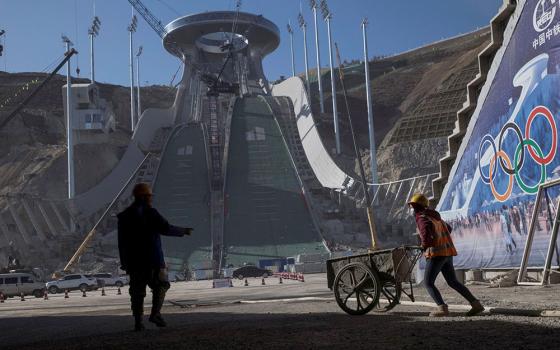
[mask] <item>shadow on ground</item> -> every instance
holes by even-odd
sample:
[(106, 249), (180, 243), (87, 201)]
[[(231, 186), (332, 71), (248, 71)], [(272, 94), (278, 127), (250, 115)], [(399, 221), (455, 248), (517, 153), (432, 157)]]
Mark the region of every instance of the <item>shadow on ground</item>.
[(173, 349), (313, 349), (320, 348), (343, 349), (374, 349), (492, 349), (537, 349), (548, 348), (558, 340), (559, 329), (539, 324), (530, 319), (507, 320), (488, 316), (467, 319), (457, 314), (453, 317), (434, 320), (425, 317), (426, 313), (406, 312), (395, 312), (381, 315), (351, 316), (336, 312), (284, 314), (214, 312), (200, 309), (165, 314), (170, 326), (159, 330), (149, 324), (143, 334), (130, 331), (132, 318), (127, 315), (56, 316), (4, 319), (0, 338), (0, 348), (5, 349)]

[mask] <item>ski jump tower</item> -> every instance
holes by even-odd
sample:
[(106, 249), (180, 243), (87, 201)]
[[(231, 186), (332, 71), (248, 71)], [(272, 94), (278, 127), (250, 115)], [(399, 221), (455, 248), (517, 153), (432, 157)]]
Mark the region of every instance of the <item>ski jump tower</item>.
[[(296, 169), (286, 169), (290, 156), (281, 140), (279, 131), (262, 98), (271, 94), (269, 84), (263, 70), (262, 59), (280, 45), (280, 35), (277, 26), (262, 16), (236, 11), (218, 11), (180, 17), (166, 26), (163, 41), (164, 49), (185, 61), (181, 87), (175, 103), (178, 107), (174, 131), (169, 138), (154, 184), (157, 207), (176, 224), (192, 225), (197, 233), (186, 240), (170, 238), (164, 240), (169, 265), (187, 263), (190, 268), (216, 272), (225, 264), (240, 264), (260, 258), (272, 258), (291, 255), (304, 249), (291, 232), (299, 233), (297, 229), (278, 224), (294, 216), (278, 206), (286, 194), (297, 203), (287, 207), (296, 208), (307, 216), (300, 221), (292, 220), (302, 229), (313, 234), (311, 246), (323, 246), (315, 229), (309, 229), (310, 218), (301, 199), (301, 190)], [(283, 155), (268, 159), (279, 150), (284, 151)]]
[(280, 33), (276, 25), (262, 16), (247, 13), (231, 11), (217, 11), (190, 15), (176, 19), (165, 27), (167, 33), (163, 36), (163, 44), (166, 50), (184, 60), (187, 67), (183, 73), (183, 81), (206, 79), (213, 77), (229, 83), (240, 81), (241, 93), (258, 92), (250, 90), (257, 87), (259, 91), (268, 90), (268, 83), (263, 71), (262, 62), (263, 58), (277, 48), (280, 42)]

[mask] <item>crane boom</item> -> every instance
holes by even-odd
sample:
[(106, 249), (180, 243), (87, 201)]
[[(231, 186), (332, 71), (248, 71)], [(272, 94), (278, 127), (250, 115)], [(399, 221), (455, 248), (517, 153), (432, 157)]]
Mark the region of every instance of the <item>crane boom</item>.
[(134, 8), (144, 19), (149, 25), (158, 35), (162, 40), (167, 33), (167, 32), (159, 19), (153, 15), (145, 5), (139, 0), (127, 0)]
[(70, 59), (73, 55), (79, 53), (75, 49), (71, 49), (71, 50), (65, 53), (65, 57), (51, 73), (47, 76), (43, 82), (32, 91), (30, 95), (26, 97), (24, 101), (19, 104), (7, 117), (0, 121), (0, 129), (1, 129), (16, 116), (17, 116), (20, 111), (32, 100), (37, 93), (41, 91), (44, 87)]

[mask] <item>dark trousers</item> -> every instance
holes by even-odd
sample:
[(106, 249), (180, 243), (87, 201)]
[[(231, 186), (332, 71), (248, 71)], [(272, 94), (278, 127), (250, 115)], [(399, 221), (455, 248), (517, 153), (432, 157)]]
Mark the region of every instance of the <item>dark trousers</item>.
[(131, 297), (131, 306), (132, 312), (135, 318), (139, 318), (143, 315), (144, 305), (144, 298), (146, 295), (146, 286), (149, 286), (152, 290), (152, 306), (151, 315), (157, 315), (160, 313), (164, 300), (166, 292), (170, 287), (169, 282), (160, 280), (159, 275), (159, 269), (146, 269), (148, 270), (129, 271), (130, 281), (129, 293)]
[(477, 300), (468, 289), (462, 283), (457, 280), (453, 263), (453, 256), (447, 257), (434, 257), (426, 260), (426, 265), (424, 277), (424, 284), (429, 294), (438, 306), (444, 304), (443, 298), (435, 285), (435, 281), (440, 272), (442, 273), (448, 285), (455, 290), (471, 303)]

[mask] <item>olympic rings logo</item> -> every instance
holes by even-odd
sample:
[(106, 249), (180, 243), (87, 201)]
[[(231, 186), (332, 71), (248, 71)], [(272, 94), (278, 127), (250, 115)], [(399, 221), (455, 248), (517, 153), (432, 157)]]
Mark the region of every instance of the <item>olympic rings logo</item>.
[[(500, 202), (506, 201), (512, 194), (514, 180), (524, 193), (533, 194), (537, 193), (539, 185), (545, 182), (546, 178), (546, 166), (554, 160), (557, 152), (557, 139), (558, 135), (557, 126), (553, 115), (547, 107), (543, 106), (537, 106), (531, 112), (525, 126), (525, 131), (524, 135), (517, 124), (513, 122), (506, 123), (502, 128), (499, 134), (497, 147), (495, 140), (490, 134), (486, 134), (481, 141), (478, 152), (479, 157), (478, 169), (482, 180), (485, 184), (490, 185), (493, 196)], [(541, 116), (545, 117), (552, 132), (552, 140), (550, 150), (545, 156), (543, 150), (535, 140), (531, 138), (531, 127), (537, 116)], [(531, 159), (539, 165), (540, 165), (541, 175), (538, 183), (534, 185), (527, 185), (520, 176), (520, 172), (526, 160), (526, 148)], [(503, 149), (503, 141), (508, 130), (515, 132), (519, 142), (515, 150), (513, 163)], [(508, 185), (504, 193), (499, 193), (496, 189), (494, 182), (497, 173), (496, 168), (498, 164), (503, 172), (508, 176)], [(493, 155), (490, 161), (488, 175), (483, 172), (481, 162), (483, 148), (487, 144), (492, 147)]]

